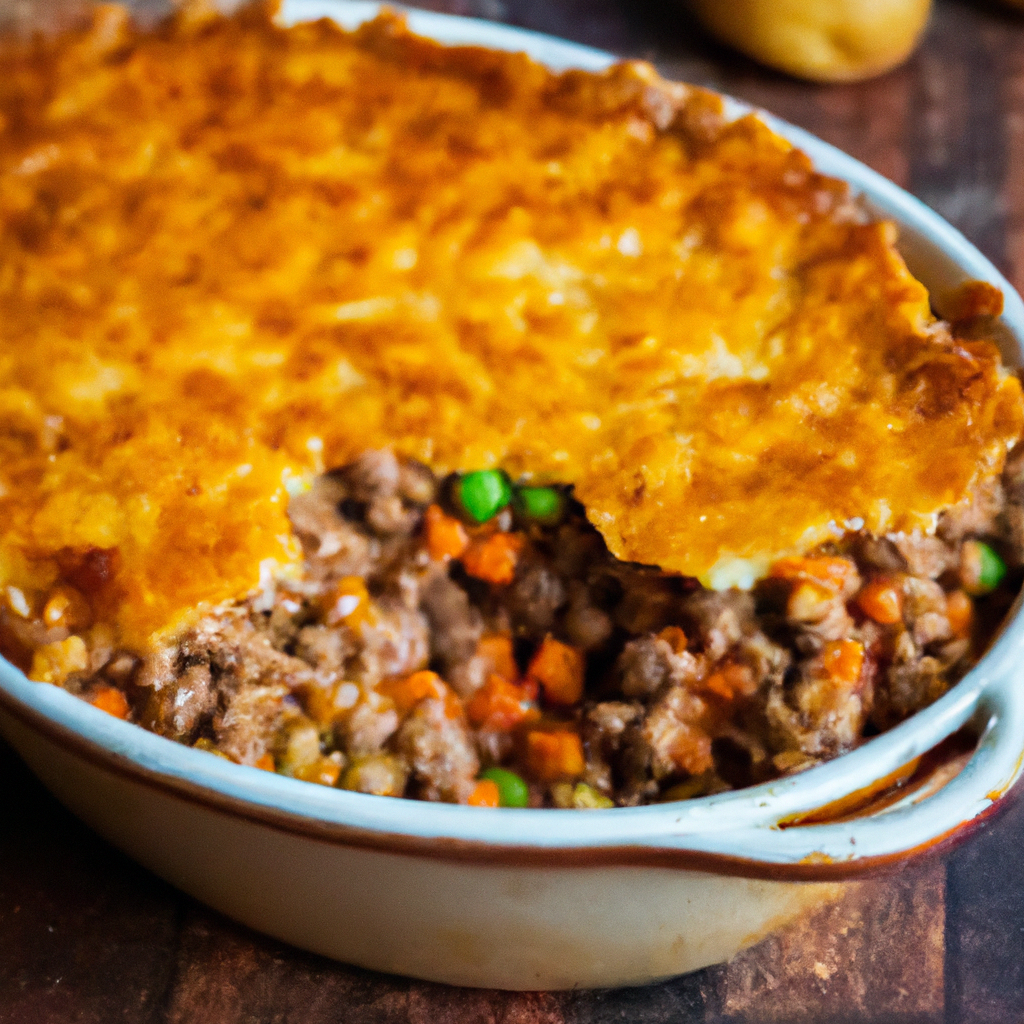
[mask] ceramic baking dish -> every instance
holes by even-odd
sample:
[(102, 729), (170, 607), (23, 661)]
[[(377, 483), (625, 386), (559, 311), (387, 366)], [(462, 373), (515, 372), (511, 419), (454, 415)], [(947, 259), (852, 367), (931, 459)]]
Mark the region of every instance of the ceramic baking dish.
[[(839, 880), (900, 860), (964, 829), (992, 806), (1020, 774), (1024, 746), (1024, 691), (1017, 680), (1024, 629), (1019, 600), (989, 652), (947, 695), (906, 722), (831, 763), (758, 787), (677, 803), (593, 811), (492, 810), (377, 797), (317, 786), (230, 763), (120, 721), (52, 686), (30, 682), (8, 662), (0, 663), (0, 729), (51, 792), (100, 834), (162, 877), (239, 921), (307, 949), (366, 967), (457, 984), (518, 989), (606, 986), (647, 982), (721, 961), (838, 891)], [(981, 279), (1002, 288), (1006, 298), (1000, 340), (1008, 363), (1019, 366), (1024, 348), (1024, 305), (1008, 283), (976, 249), (928, 208), (866, 167), (804, 132), (764, 114), (774, 129), (808, 152), (820, 171), (848, 180), (872, 211), (900, 224), (900, 249), (942, 313), (943, 297), (964, 280)], [(607, 54), (501, 25), (410, 11), (411, 29), (443, 42), (522, 50), (552, 67), (600, 70), (613, 60)], [(816, 811), (874, 784), (965, 728), (978, 741), (971, 757), (945, 764), (883, 808), (851, 818), (799, 825)], [(377, 4), (335, 0), (289, 0), (281, 15), (288, 22), (329, 15), (350, 28), (376, 13)], [(729, 100), (731, 114), (749, 109)]]

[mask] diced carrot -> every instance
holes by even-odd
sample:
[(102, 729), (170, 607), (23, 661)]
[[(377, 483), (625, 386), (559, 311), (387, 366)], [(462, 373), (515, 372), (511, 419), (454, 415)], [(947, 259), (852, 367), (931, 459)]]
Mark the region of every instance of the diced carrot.
[(296, 777), (306, 781), (330, 787), (336, 786), (341, 770), (341, 766), (338, 760), (330, 757), (322, 757), (309, 765), (305, 766), (296, 773)]
[(496, 674), (492, 674), (481, 688), (477, 690), (469, 702), (466, 709), (470, 722), (479, 728), (499, 732), (511, 731), (526, 721), (538, 718), (539, 713), (532, 703), (536, 695), (536, 689), (514, 683)]
[(545, 698), (550, 703), (563, 706), (571, 706), (580, 700), (583, 694), (585, 666), (583, 655), (575, 648), (560, 642), (548, 636), (544, 640), (533, 657), (527, 671), (528, 677), (534, 679), (542, 686)]
[(748, 696), (753, 693), (756, 688), (756, 681), (753, 673), (749, 666), (734, 663), (724, 665), (705, 680), (703, 684), (704, 688), (728, 700), (733, 700), (738, 694)]
[(962, 590), (955, 590), (946, 596), (946, 615), (953, 633), (956, 637), (964, 637), (970, 634), (973, 626), (974, 612), (973, 603), (970, 597)]
[(778, 560), (772, 565), (769, 574), (773, 578), (786, 580), (791, 582), (810, 581), (818, 583), (835, 593), (841, 593), (856, 576), (856, 566), (850, 559), (832, 556), (820, 556), (816, 557), (785, 557)]
[(444, 701), (444, 705), (446, 717), (453, 720), (462, 719), (465, 717), (465, 707), (461, 697), (449, 688), (446, 693)]
[(532, 731), (527, 734), (526, 761), (528, 769), (538, 780), (548, 782), (579, 776), (584, 771), (585, 763), (582, 741), (577, 733), (568, 731), (547, 732), (543, 731)]
[(128, 702), (123, 692), (114, 687), (103, 687), (94, 694), (91, 703), (96, 707), (119, 719), (127, 719), (129, 712)]
[(273, 756), (268, 752), (262, 755), (255, 763), (255, 767), (264, 771), (275, 772), (276, 768), (275, 762)]
[(500, 807), (500, 793), (497, 785), (493, 780), (485, 779), (478, 782), (466, 801), (468, 805), (479, 807)]
[(446, 561), (459, 558), (467, 548), (469, 541), (465, 527), (459, 520), (444, 513), (438, 505), (431, 505), (425, 513), (424, 524), (427, 551), (434, 561)]
[(424, 670), (416, 672), (402, 679), (387, 681), (381, 684), (380, 689), (393, 700), (400, 714), (406, 714), (422, 700), (426, 698), (445, 699), (450, 691), (440, 676), (433, 672)]
[(727, 700), (732, 700), (733, 696), (733, 691), (726, 681), (723, 673), (718, 672), (713, 674), (704, 681), (704, 688), (722, 697)]
[(894, 624), (902, 621), (903, 607), (903, 594), (898, 582), (883, 577), (871, 581), (861, 589), (857, 596), (857, 604), (868, 617), (881, 624)]
[(828, 642), (821, 653), (821, 663), (830, 681), (840, 687), (853, 689), (860, 680), (864, 662), (864, 646), (857, 641), (845, 639)]
[(321, 602), (324, 609), (324, 620), (327, 625), (337, 625), (343, 622), (349, 627), (356, 628), (365, 622), (372, 620), (374, 614), (371, 600), (363, 577), (348, 576), (339, 580)]
[(519, 671), (514, 656), (512, 636), (508, 633), (485, 634), (479, 641), (476, 654), (488, 663), (489, 673), (497, 674), (510, 681), (518, 679)]
[(461, 559), (463, 566), (469, 575), (497, 585), (509, 584), (514, 577), (519, 554), (524, 544), (524, 537), (518, 533), (510, 533), (496, 532), (488, 536), (475, 539), (466, 550)]

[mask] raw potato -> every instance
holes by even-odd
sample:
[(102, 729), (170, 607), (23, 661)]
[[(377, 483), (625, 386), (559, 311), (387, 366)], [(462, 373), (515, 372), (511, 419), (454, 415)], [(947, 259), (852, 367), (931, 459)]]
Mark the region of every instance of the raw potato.
[(828, 82), (855, 81), (878, 75), (902, 63), (913, 50), (927, 22), (932, 0), (690, 0), (691, 6), (703, 24), (717, 37), (758, 61), (799, 77)]

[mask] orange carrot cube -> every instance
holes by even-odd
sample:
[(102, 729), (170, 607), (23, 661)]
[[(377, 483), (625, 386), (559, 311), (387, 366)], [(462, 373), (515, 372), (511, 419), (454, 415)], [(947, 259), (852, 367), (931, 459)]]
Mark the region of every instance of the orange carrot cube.
[(381, 684), (380, 689), (393, 700), (400, 714), (406, 714), (422, 700), (426, 698), (445, 699), (450, 691), (440, 676), (431, 671), (424, 670), (413, 673), (403, 679), (387, 681)]
[(816, 557), (787, 557), (779, 559), (772, 565), (769, 573), (771, 577), (796, 583), (805, 581), (818, 583), (834, 593), (840, 593), (856, 578), (857, 572), (855, 564), (848, 558), (829, 556)]
[(468, 574), (496, 585), (505, 585), (513, 581), (519, 554), (524, 544), (524, 538), (521, 534), (496, 532), (488, 536), (474, 540), (466, 550), (461, 559), (463, 566)]
[(828, 642), (821, 653), (821, 662), (829, 680), (838, 686), (848, 689), (854, 689), (861, 678), (864, 662), (864, 648), (861, 643), (848, 639)]
[(733, 700), (737, 695), (750, 696), (756, 689), (756, 682), (753, 672), (748, 665), (734, 664), (723, 665), (703, 682), (703, 688), (727, 700)]
[(946, 596), (946, 615), (953, 633), (957, 637), (969, 636), (973, 627), (974, 613), (973, 601), (964, 590), (955, 590)]
[(459, 520), (444, 513), (438, 505), (431, 505), (425, 513), (424, 524), (427, 551), (433, 561), (444, 561), (460, 558), (467, 548), (469, 541), (465, 527)]
[(92, 698), (91, 703), (96, 707), (119, 719), (127, 719), (129, 712), (129, 706), (125, 695), (118, 689), (114, 687), (103, 687), (96, 692)]
[(541, 644), (530, 663), (527, 673), (528, 677), (537, 681), (543, 688), (545, 699), (550, 703), (562, 706), (571, 706), (582, 698), (584, 687), (585, 664), (583, 655), (575, 648), (555, 640), (549, 636)]
[(514, 683), (496, 674), (492, 674), (484, 685), (473, 696), (467, 705), (466, 712), (472, 725), (491, 731), (504, 732), (513, 730), (524, 722), (538, 717), (539, 713), (532, 703), (536, 693), (525, 686)]
[(580, 776), (585, 768), (585, 761), (583, 747), (580, 736), (574, 732), (566, 731), (545, 732), (541, 731), (532, 731), (527, 734), (526, 761), (529, 771), (540, 781), (550, 782)]
[(732, 700), (733, 696), (733, 692), (726, 681), (722, 673), (716, 672), (706, 679), (704, 683), (704, 688), (726, 700)]
[(500, 796), (499, 789), (496, 783), (488, 778), (478, 782), (466, 801), (468, 805), (479, 807), (500, 807)]
[(868, 617), (881, 624), (894, 624), (902, 621), (903, 609), (903, 594), (898, 582), (883, 577), (872, 581), (863, 587), (857, 595), (857, 604)]

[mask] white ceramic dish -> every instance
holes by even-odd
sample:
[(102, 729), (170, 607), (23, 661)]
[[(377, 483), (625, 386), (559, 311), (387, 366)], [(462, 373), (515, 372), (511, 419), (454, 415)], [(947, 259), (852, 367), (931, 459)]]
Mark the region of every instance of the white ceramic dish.
[[(242, 922), (305, 948), (371, 968), (459, 984), (511, 988), (555, 988), (635, 984), (688, 971), (726, 958), (837, 890), (834, 880), (904, 856), (954, 833), (986, 811), (1020, 774), (1024, 739), (1024, 690), (1017, 683), (1024, 631), (1019, 601), (994, 645), (972, 672), (937, 703), (856, 751), (806, 773), (750, 789), (674, 804), (585, 812), (481, 809), (380, 798), (310, 785), (226, 762), (112, 718), (56, 688), (30, 682), (7, 662), (0, 663), (0, 729), (45, 784), (75, 813), (117, 846), (176, 885)], [(921, 203), (851, 158), (802, 131), (765, 114), (772, 127), (808, 152), (820, 170), (848, 180), (873, 210), (899, 222), (902, 252), (942, 306), (942, 296), (965, 279), (985, 279), (1005, 291), (1004, 350), (1014, 364), (1024, 351), (1024, 304), (997, 270), (957, 232)], [(917, 790), (879, 812), (853, 820), (785, 828), (782, 824), (869, 785), (927, 751), (967, 724), (980, 738), (970, 762), (939, 791)], [(496, 24), (411, 11), (412, 30), (442, 41), (524, 51), (555, 68), (603, 69), (613, 58), (598, 51)], [(294, 21), (329, 15), (350, 28), (376, 13), (378, 4), (345, 0), (288, 0), (282, 18)], [(748, 109), (730, 100), (733, 113)]]

